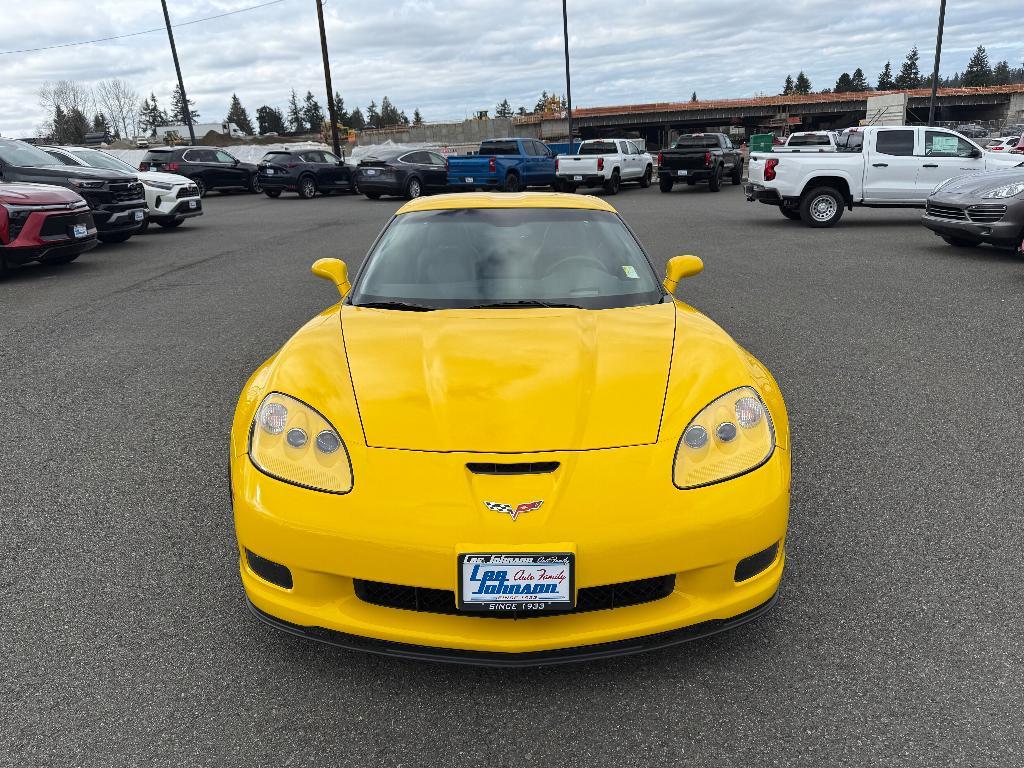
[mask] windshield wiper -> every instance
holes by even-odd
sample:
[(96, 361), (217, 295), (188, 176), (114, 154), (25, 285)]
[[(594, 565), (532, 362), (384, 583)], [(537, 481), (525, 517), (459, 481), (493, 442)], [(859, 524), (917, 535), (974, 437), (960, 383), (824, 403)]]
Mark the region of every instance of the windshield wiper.
[(535, 300), (519, 300), (515, 301), (497, 302), (473, 305), (467, 308), (471, 309), (502, 308), (530, 307), (557, 308), (563, 308), (584, 309), (580, 305), (569, 303), (552, 303)]
[(436, 308), (417, 304), (398, 301), (374, 301), (352, 305), (358, 307), (420, 312), (432, 311)]

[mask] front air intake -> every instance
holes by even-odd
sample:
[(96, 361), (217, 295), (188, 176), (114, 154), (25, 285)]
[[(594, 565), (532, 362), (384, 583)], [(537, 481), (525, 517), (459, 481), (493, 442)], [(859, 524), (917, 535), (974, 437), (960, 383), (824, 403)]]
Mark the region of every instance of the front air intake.
[(740, 561), (737, 565), (734, 578), (735, 582), (741, 582), (752, 578), (767, 569), (775, 562), (780, 543), (776, 542), (766, 549), (745, 558)]
[(560, 462), (499, 463), (471, 462), (466, 465), (467, 469), (474, 474), (487, 475), (513, 475), (536, 474), (548, 474), (554, 472), (560, 466)]
[(247, 562), (251, 570), (260, 578), (284, 589), (291, 589), (293, 585), (292, 575), (289, 569), (283, 565), (257, 555), (249, 550), (245, 550)]

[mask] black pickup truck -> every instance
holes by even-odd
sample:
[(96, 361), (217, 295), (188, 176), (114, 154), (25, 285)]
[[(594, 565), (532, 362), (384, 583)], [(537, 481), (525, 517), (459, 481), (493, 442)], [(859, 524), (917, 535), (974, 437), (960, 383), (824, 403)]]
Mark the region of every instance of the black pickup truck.
[(741, 184), (743, 164), (742, 156), (725, 133), (701, 133), (680, 136), (671, 148), (658, 153), (659, 185), (662, 192), (670, 192), (677, 181), (692, 185), (698, 182), (707, 182), (709, 191), (718, 192), (725, 177), (729, 177), (733, 184)]
[(110, 243), (124, 242), (145, 227), (148, 215), (143, 185), (131, 173), (62, 164), (41, 149), (19, 140), (0, 139), (0, 181), (56, 185), (72, 189), (85, 199), (92, 213), (100, 241)]

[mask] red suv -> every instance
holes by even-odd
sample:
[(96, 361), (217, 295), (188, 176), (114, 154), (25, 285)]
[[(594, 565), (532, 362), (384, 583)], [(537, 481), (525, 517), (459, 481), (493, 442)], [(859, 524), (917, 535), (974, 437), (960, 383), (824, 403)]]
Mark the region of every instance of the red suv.
[(87, 203), (78, 193), (62, 187), (29, 183), (0, 183), (0, 276), (11, 267), (31, 261), (40, 261), (53, 264), (66, 264), (97, 245), (97, 229)]

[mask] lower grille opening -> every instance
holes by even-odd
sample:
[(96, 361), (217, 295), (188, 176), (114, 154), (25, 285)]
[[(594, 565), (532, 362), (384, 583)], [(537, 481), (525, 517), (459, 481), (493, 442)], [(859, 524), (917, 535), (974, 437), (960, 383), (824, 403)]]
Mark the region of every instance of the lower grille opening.
[(406, 586), (358, 579), (354, 580), (355, 595), (362, 601), (384, 607), (432, 613), (458, 615), (480, 618), (525, 620), (569, 613), (577, 613), (618, 608), (657, 601), (671, 595), (675, 585), (675, 574), (640, 580), (580, 589), (577, 594), (577, 604), (573, 610), (548, 613), (498, 613), (469, 611), (461, 612), (457, 610), (454, 591)]
[(765, 570), (775, 562), (780, 543), (776, 542), (768, 548), (741, 560), (737, 565), (734, 578), (735, 582), (741, 582), (752, 578)]
[(247, 562), (251, 570), (262, 579), (285, 589), (291, 589), (293, 585), (292, 575), (289, 569), (283, 565), (257, 555), (249, 550), (245, 550)]
[(552, 473), (560, 466), (559, 462), (536, 462), (514, 463), (495, 463), (471, 462), (466, 465), (468, 470), (474, 474), (499, 475), (544, 474)]

